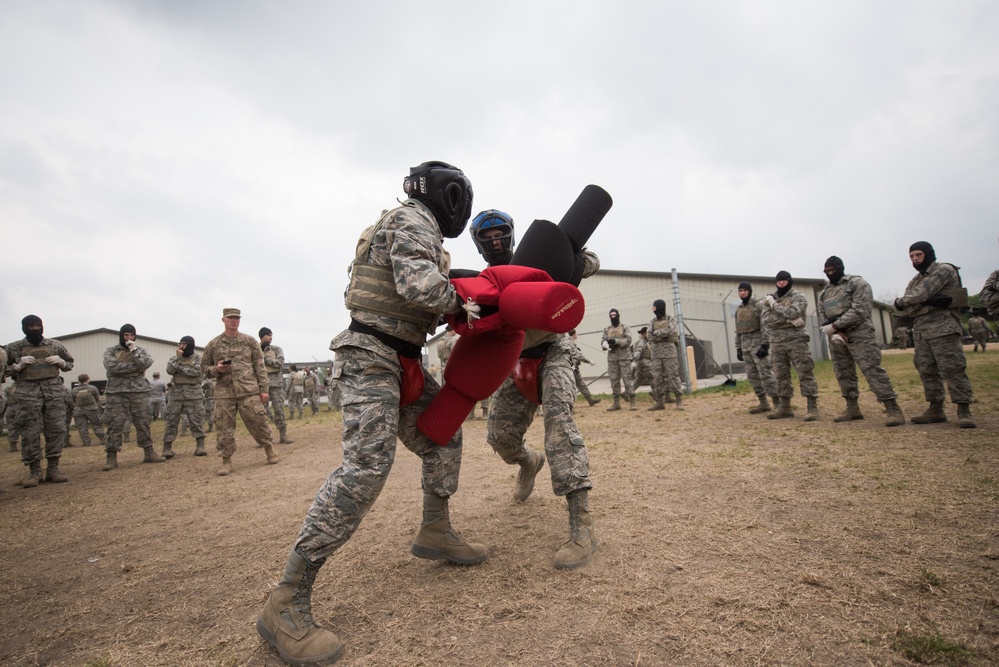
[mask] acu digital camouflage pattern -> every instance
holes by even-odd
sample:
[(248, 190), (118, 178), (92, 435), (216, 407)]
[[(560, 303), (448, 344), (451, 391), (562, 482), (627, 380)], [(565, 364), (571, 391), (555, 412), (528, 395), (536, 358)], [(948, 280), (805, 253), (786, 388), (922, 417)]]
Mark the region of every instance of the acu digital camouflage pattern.
[(629, 400), (635, 395), (630, 371), (631, 359), (631, 347), (632, 341), (629, 328), (622, 323), (615, 327), (606, 327), (603, 332), (601, 342), (608, 342), (612, 340), (616, 342), (616, 347), (607, 350), (608, 372), (613, 395), (617, 397), (623, 396)]
[(999, 317), (999, 268), (991, 273), (985, 282), (979, 295), (980, 303), (986, 308), (989, 315), (993, 317)]
[(108, 427), (106, 450), (120, 452), (125, 433), (134, 425), (136, 432), (136, 444), (141, 448), (153, 446), (150, 430), (151, 414), (149, 400), (149, 383), (143, 374), (153, 363), (153, 359), (144, 348), (137, 346), (131, 352), (128, 348), (117, 344), (106, 349), (103, 358), (108, 380), (105, 391), (106, 403), (104, 419)]
[(44, 356), (58, 355), (66, 364), (66, 371), (73, 369), (74, 359), (62, 343), (54, 339), (44, 338), (37, 346), (24, 339), (9, 343), (6, 349), (8, 365), (13, 366), (20, 362), (22, 356), (35, 356), (37, 366), (45, 366), (41, 373), (35, 368), (33, 374), (50, 376), (36, 379), (28, 379), (30, 366), (16, 372), (17, 382), (9, 410), (14, 409), (14, 426), (21, 439), (21, 458), (25, 465), (40, 461), (43, 457), (41, 438), (43, 432), (45, 437), (44, 458), (60, 457), (67, 436), (66, 409), (64, 386), (59, 380), (60, 367), (45, 365)]
[(830, 283), (820, 292), (817, 305), (817, 312), (820, 323), (832, 320), (837, 330), (847, 340), (846, 344), (830, 341), (829, 347), (835, 376), (844, 398), (859, 398), (859, 387), (856, 369), (859, 366), (872, 391), (881, 403), (898, 398), (888, 375), (881, 366), (881, 352), (871, 318), (873, 310), (873, 294), (870, 285), (860, 276), (844, 275), (836, 286)]
[(968, 333), (976, 347), (980, 344), (984, 350), (989, 339), (990, 331), (987, 322), (983, 317), (977, 316), (973, 316), (968, 319), (967, 325)]
[(777, 386), (770, 355), (760, 357), (756, 355), (764, 344), (769, 345), (769, 338), (764, 328), (762, 313), (764, 306), (763, 301), (751, 296), (747, 303), (739, 305), (736, 312), (736, 335), (735, 340), (737, 350), (741, 350), (748, 380), (757, 396), (761, 398), (765, 396), (777, 397)]
[(680, 379), (678, 349), (679, 337), (676, 320), (673, 316), (666, 314), (663, 319), (654, 318), (649, 324), (648, 335), (651, 351), (651, 367), (653, 378), (653, 397), (658, 401), (665, 401), (667, 397), (667, 392), (682, 393), (683, 387)]
[(763, 325), (769, 334), (771, 363), (777, 385), (779, 398), (791, 398), (794, 394), (790, 370), (793, 365), (798, 374), (801, 395), (807, 397), (818, 397), (818, 385), (813, 373), (814, 363), (808, 345), (810, 338), (803, 325), (799, 326), (794, 322), (805, 320), (807, 313), (807, 301), (804, 295), (792, 288), (780, 298), (776, 293), (772, 294), (776, 302), (773, 308), (766, 307), (763, 312)]
[(167, 361), (166, 374), (173, 376), (173, 380), (166, 409), (164, 443), (171, 443), (176, 440), (178, 429), (183, 416), (186, 416), (192, 435), (197, 438), (204, 436), (204, 394), (202, 388), (204, 377), (201, 367), (201, 354), (194, 352), (190, 357), (174, 356)]
[(282, 348), (271, 343), (263, 352), (265, 368), (268, 374), (269, 399), (268, 404), (271, 410), (274, 423), (282, 430), (286, 428), (286, 418), (284, 410), (285, 395), (283, 383), (282, 373), (285, 360)]
[(91, 443), (89, 430), (93, 430), (101, 445), (105, 444), (105, 434), (102, 422), (103, 418), (101, 412), (99, 391), (94, 385), (81, 383), (72, 389), (72, 393), (75, 406), (74, 419), (83, 445), (88, 447)]

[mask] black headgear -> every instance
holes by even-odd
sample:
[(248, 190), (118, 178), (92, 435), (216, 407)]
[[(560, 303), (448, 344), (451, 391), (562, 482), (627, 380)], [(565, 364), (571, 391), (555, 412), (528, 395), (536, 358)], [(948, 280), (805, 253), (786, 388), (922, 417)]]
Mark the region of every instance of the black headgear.
[(181, 342), (186, 344), (183, 354), (185, 358), (192, 356), (195, 350), (195, 340), (190, 336), (185, 336), (181, 338)]
[[(25, 333), (27, 340), (33, 345), (38, 345), (43, 340), (43, 328), (41, 318), (35, 315), (28, 315), (22, 319), (22, 332)], [(32, 331), (28, 328), (35, 325), (42, 327), (37, 331)]]
[(267, 335), (272, 335), (272, 331), (268, 328), (267, 327), (263, 327), (259, 330), (258, 334), (258, 338), (261, 338)]
[(648, 330), (648, 327), (646, 326), (641, 327), (638, 332), (641, 336), (641, 334), (646, 334)]
[(783, 288), (778, 288), (776, 292), (778, 296), (782, 296), (788, 292), (793, 286), (793, 280), (791, 274), (788, 272), (783, 270), (778, 272), (775, 278), (775, 281), (787, 281), (788, 284)]
[(610, 321), (612, 326), (618, 326), (620, 322), (619, 312), (616, 308), (612, 308), (609, 312)]
[(838, 256), (831, 256), (825, 261), (824, 268), (832, 268), (836, 269), (834, 273), (827, 275), (832, 285), (837, 285), (844, 275), (844, 263)]
[(136, 330), (134, 326), (130, 324), (126, 323), (120, 328), (119, 337), (119, 342), (122, 347), (126, 347), (126, 342), (124, 336), (127, 333), (136, 334)]
[(433, 214), (443, 235), (449, 238), (456, 238), (463, 232), (470, 216), (473, 194), (471, 183), (461, 170), (447, 163), (432, 160), (411, 168), (409, 177), (404, 178), (403, 189), (408, 196), (423, 203)]
[(653, 310), (654, 314), (657, 319), (663, 319), (666, 314), (666, 304), (664, 300), (658, 299), (653, 302)]
[(748, 294), (746, 298), (742, 300), (744, 306), (752, 296), (752, 288), (751, 284), (747, 281), (743, 281), (739, 283), (737, 290), (747, 290)]
[(920, 264), (913, 263), (914, 268), (921, 273), (924, 273), (927, 268), (934, 262), (936, 261), (936, 257), (934, 249), (930, 243), (923, 241), (919, 241), (911, 245), (909, 249), (910, 254), (913, 251), (918, 250), (923, 252), (925, 256), (923, 262), (919, 263)]

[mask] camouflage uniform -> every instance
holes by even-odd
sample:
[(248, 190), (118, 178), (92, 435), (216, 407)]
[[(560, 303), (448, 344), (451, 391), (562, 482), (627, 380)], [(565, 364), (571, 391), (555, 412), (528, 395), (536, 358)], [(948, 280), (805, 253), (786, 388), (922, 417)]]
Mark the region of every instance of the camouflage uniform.
[(999, 317), (999, 268), (991, 273), (985, 282), (979, 295), (980, 303), (986, 308), (989, 315), (993, 317)]
[(642, 386), (650, 386), (653, 390), (654, 395), (651, 348), (647, 339), (640, 334), (639, 338), (633, 346), (632, 379), (632, 383), (635, 390)]
[(204, 394), (204, 411), (207, 427), (205, 430), (206, 434), (214, 431), (214, 416), (215, 400), (214, 396), (216, 381), (210, 378), (206, 378), (202, 386), (202, 390)]
[(340, 390), (338, 384), (333, 376), (333, 367), (331, 367), (328, 372), (324, 381), (327, 388), (327, 394), (328, 402), (327, 411), (340, 411)]
[(893, 330), (892, 346), (904, 350), (910, 346), (910, 330), (904, 326), (898, 326)]
[[(257, 340), (246, 334), (238, 333), (234, 336), (228, 336), (223, 333), (211, 340), (204, 349), (201, 360), (201, 369), (205, 376), (216, 381), (214, 393), (214, 421), (217, 432), (217, 450), (222, 458), (231, 458), (236, 450), (235, 433), (237, 411), (241, 416), (244, 423), (254, 440), (262, 447), (272, 446), (272, 436), (260, 396), (267, 393), (269, 388), (269, 379), (263, 363), (263, 352)], [(220, 373), (215, 365), (224, 359), (233, 361), (228, 371)]]
[(575, 341), (570, 337), (567, 336), (570, 346), (570, 357), (573, 367), (573, 372), (575, 384), (578, 392), (588, 401), (591, 406), (597, 402), (593, 398), (588, 386), (584, 381), (580, 371), (580, 363), (594, 364), (583, 355)]
[[(634, 398), (634, 388), (632, 384), (630, 370), (632, 341), (629, 328), (623, 324), (607, 327), (603, 331), (601, 343), (607, 345), (608, 373), (615, 401), (619, 401), (622, 395), (630, 401)], [(611, 340), (615, 341), (616, 347), (609, 347)], [(624, 385), (623, 394), (621, 388), (622, 383)]]
[(286, 418), (284, 410), (285, 398), (282, 373), (285, 360), (282, 348), (271, 343), (263, 350), (265, 367), (268, 374), (268, 390), (269, 396), (268, 405), (271, 409), (273, 422), (281, 430), (286, 430)]
[(70, 388), (65, 386), (64, 378), (60, 377), (60, 381), (63, 385), (64, 400), (66, 407), (66, 435), (65, 446), (72, 446), (71, 437), (71, 425), (74, 414), (75, 403)]
[(987, 343), (990, 335), (990, 331), (987, 322), (983, 317), (976, 315), (968, 319), (967, 326), (968, 332), (974, 344), (974, 351), (977, 352), (980, 345), (983, 352), (986, 350)]
[[(776, 401), (778, 393), (769, 352), (769, 337), (763, 326), (763, 301), (750, 296), (747, 302), (740, 305), (736, 311), (736, 326), (735, 345), (745, 365), (747, 378), (757, 396), (763, 404), (768, 396)], [(767, 351), (761, 358), (758, 354), (763, 346), (767, 346)]]
[(100, 405), (100, 392), (94, 385), (87, 383), (80, 383), (71, 390), (75, 407), (74, 413), (77, 429), (80, 435), (83, 446), (90, 446), (91, 442), (88, 426), (92, 429), (101, 446), (106, 446), (106, 439), (102, 421)]
[(829, 346), (835, 375), (843, 397), (849, 399), (856, 399), (859, 395), (858, 377), (856, 371), (858, 366), (879, 402), (883, 403), (898, 398), (888, 375), (881, 366), (881, 354), (871, 317), (873, 309), (873, 296), (871, 286), (860, 276), (844, 274), (837, 284), (827, 284), (818, 296), (817, 310), (818, 320), (824, 323), (831, 322), (846, 343), (831, 340)]
[(310, 370), (306, 372), (304, 382), (304, 394), (309, 404), (313, 415), (318, 413), (319, 394), (318, 387), (318, 380), (315, 373)]
[(107, 452), (120, 452), (128, 420), (135, 427), (137, 446), (144, 449), (153, 447), (150, 429), (151, 415), (149, 397), (150, 393), (149, 384), (143, 373), (155, 362), (144, 348), (137, 346), (131, 351), (120, 343), (105, 349), (103, 360), (108, 380), (105, 392), (106, 401), (105, 420), (108, 426)]
[[(325, 480), (308, 512), (293, 550), (313, 563), (328, 557), (349, 539), (382, 490), (394, 460), (398, 440), (422, 459), (422, 487), (425, 496), (450, 497), (457, 489), (461, 461), (462, 439), (460, 430), (444, 448), (433, 443), (416, 428), (416, 420), (440, 389), (438, 383), (421, 365), (424, 387), (421, 396), (413, 403), (400, 407), (403, 369), (400, 353), (371, 333), (347, 329), (330, 342), (335, 355), (333, 378), (340, 387), (343, 416), (342, 439), (342, 464)], [(442, 245), (442, 235), (435, 219), (424, 204), (408, 198), (402, 206), (387, 213), (376, 230), (367, 229), (364, 236), (371, 239), (366, 264), (390, 269), (397, 295), (407, 306), (426, 315), (421, 324), (386, 314), (380, 315), (360, 307), (350, 307), (353, 329), (369, 329), (416, 347), (416, 356), (439, 319), (436, 314), (458, 312), (461, 302), (447, 277), (449, 258)]]
[(187, 417), (191, 434), (197, 439), (204, 437), (204, 394), (202, 388), (204, 377), (201, 367), (201, 354), (194, 352), (188, 357), (175, 355), (167, 361), (166, 374), (173, 376), (165, 418), (164, 444), (172, 444), (176, 439), (182, 415)]
[(447, 331), (438, 343), (437, 348), (437, 352), (440, 362), (440, 368), (442, 377), (446, 365), (458, 336)]
[[(30, 343), (27, 338), (10, 343), (6, 347), (9, 368), (17, 382), (13, 403), (15, 410), (15, 424), (22, 441), (21, 458), (24, 465), (39, 464), (43, 456), (41, 438), (43, 431), (45, 438), (44, 458), (57, 460), (61, 455), (67, 434), (65, 392), (60, 380), (60, 367), (46, 364), (45, 358), (56, 354), (65, 363), (64, 372), (72, 369), (74, 360), (62, 343), (56, 340), (43, 337), (37, 345)], [(25, 366), (19, 371), (12, 368), (24, 355), (36, 358), (36, 363)]]
[(302, 418), (304, 406), (303, 404), (304, 396), (304, 391), (305, 373), (302, 371), (292, 371), (289, 376), (289, 391), (288, 395), (289, 407), (289, 418), (294, 418), (297, 409), (298, 418)]
[(167, 403), (166, 398), (168, 389), (165, 382), (157, 378), (155, 378), (149, 381), (150, 388), (149, 397), (150, 414), (152, 420), (163, 418), (165, 413)]
[(4, 391), (6, 402), (6, 409), (4, 415), (7, 428), (7, 434), (9, 445), (9, 452), (18, 452), (18, 442), (21, 441), (21, 433), (17, 421), (16, 381), (12, 378), (12, 382)]
[(657, 402), (665, 402), (668, 398), (669, 392), (673, 392), (679, 398), (683, 391), (683, 386), (680, 380), (678, 347), (679, 341), (676, 319), (667, 313), (662, 319), (654, 319), (650, 322), (648, 337), (652, 357), (653, 389), (652, 393)]
[(931, 297), (945, 291), (960, 289), (960, 281), (957, 270), (952, 265), (934, 261), (926, 269), (925, 273), (918, 273), (908, 284), (904, 295), (896, 300), (896, 305), (904, 308), (906, 315), (913, 317), (914, 363), (923, 385), (925, 398), (930, 403), (942, 403), (946, 400), (945, 385), (949, 389), (952, 403), (969, 404), (973, 402), (972, 387), (966, 372), (966, 359), (961, 342), (962, 330), (957, 309), (935, 307), (924, 303)]
[(777, 393), (780, 398), (790, 400), (794, 392), (790, 371), (793, 365), (798, 374), (800, 390), (802, 396), (814, 399), (818, 397), (818, 385), (813, 373), (814, 363), (808, 345), (810, 338), (803, 325), (797, 327), (794, 320), (804, 320), (807, 312), (807, 300), (803, 294), (792, 288), (782, 296), (772, 293), (775, 303), (773, 308), (764, 308), (762, 322), (764, 327), (768, 332), (771, 361), (777, 385)]

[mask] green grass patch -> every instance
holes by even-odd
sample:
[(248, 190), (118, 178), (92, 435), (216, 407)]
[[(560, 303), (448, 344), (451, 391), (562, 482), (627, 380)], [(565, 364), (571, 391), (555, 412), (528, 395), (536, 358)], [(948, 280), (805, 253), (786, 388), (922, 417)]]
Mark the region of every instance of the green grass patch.
[(899, 631), (892, 643), (892, 648), (910, 660), (922, 664), (964, 665), (969, 663), (974, 654), (960, 643), (950, 642), (937, 633), (921, 634)]

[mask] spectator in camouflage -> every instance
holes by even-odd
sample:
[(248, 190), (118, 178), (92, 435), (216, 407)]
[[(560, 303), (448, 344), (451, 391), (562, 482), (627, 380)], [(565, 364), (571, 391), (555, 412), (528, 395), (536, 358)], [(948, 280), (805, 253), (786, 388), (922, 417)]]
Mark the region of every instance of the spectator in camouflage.
[(679, 335), (676, 319), (667, 313), (665, 301), (660, 299), (653, 302), (654, 317), (649, 326), (649, 337), (652, 361), (653, 385), (653, 397), (656, 402), (649, 410), (665, 410), (665, 401), (669, 400), (669, 394), (673, 391), (676, 410), (683, 410), (682, 401), (683, 386), (680, 379), (679, 362)]
[(273, 331), (265, 326), (259, 330), (258, 335), (264, 356), (264, 364), (268, 374), (269, 399), (265, 407), (269, 407), (271, 411), (271, 417), (278, 428), (279, 434), (279, 444), (290, 444), (294, 443), (287, 436), (287, 427), (284, 409), (285, 395), (283, 385), (283, 370), (285, 359), (282, 347), (273, 344)]
[(630, 410), (637, 410), (637, 406), (630, 371), (632, 341), (629, 328), (621, 323), (619, 312), (615, 307), (608, 311), (611, 325), (603, 330), (601, 345), (602, 349), (607, 353), (608, 365), (608, 373), (613, 394), (613, 404), (607, 411), (616, 411), (621, 409), (620, 400), (622, 395), (630, 402)]
[(576, 342), (578, 338), (577, 331), (574, 329), (567, 333), (571, 343), (570, 353), (573, 369), (574, 380), (576, 385), (577, 390), (587, 401), (589, 406), (593, 407), (602, 400), (599, 398), (594, 398), (591, 393), (588, 386), (585, 382), (580, 371), (580, 364), (585, 363), (592, 365), (596, 364), (583, 355)]
[(295, 364), (290, 365), (288, 401), (289, 403), (289, 419), (294, 419), (297, 410), (299, 420), (303, 417), (305, 390), (305, 373), (299, 370)]
[(641, 386), (650, 386), (651, 394), (655, 401), (655, 394), (653, 382), (651, 348), (648, 342), (648, 327), (643, 326), (638, 332), (640, 337), (633, 346), (633, 358), (631, 367), (632, 375), (632, 385), (636, 392)]
[(187, 417), (190, 430), (196, 441), (195, 456), (207, 456), (204, 440), (204, 395), (202, 389), (204, 377), (201, 367), (201, 355), (197, 352), (194, 338), (190, 336), (183, 336), (173, 356), (167, 361), (166, 372), (173, 378), (170, 387), (170, 394), (166, 412), (163, 452), (164, 458), (171, 458), (175, 455), (172, 449), (182, 416)]
[(304, 395), (310, 407), (312, 415), (318, 414), (319, 394), (319, 383), (317, 375), (311, 367), (305, 367), (304, 390)]
[(752, 414), (766, 413), (772, 410), (767, 397), (773, 401), (773, 405), (777, 408), (778, 398), (776, 380), (774, 376), (769, 353), (769, 341), (767, 333), (763, 328), (762, 317), (764, 302), (752, 296), (752, 285), (744, 280), (738, 286), (738, 293), (741, 303), (736, 312), (736, 329), (735, 342), (738, 360), (745, 363), (747, 378), (758, 399), (758, 405), (748, 410)]
[(166, 383), (160, 379), (161, 377), (159, 372), (153, 372), (153, 379), (149, 381), (150, 388), (149, 399), (151, 420), (154, 421), (163, 417), (165, 414), (167, 402), (167, 390)]
[(788, 271), (779, 271), (775, 280), (777, 290), (765, 298), (762, 322), (769, 335), (769, 350), (781, 405), (767, 416), (769, 420), (794, 417), (790, 402), (793, 395), (791, 372), (792, 365), (797, 372), (801, 394), (806, 397), (808, 407), (804, 421), (814, 421), (820, 418), (817, 407), (818, 387), (813, 371), (814, 364), (809, 347), (810, 337), (806, 330), (807, 300), (803, 294), (793, 288), (793, 279)]
[(124, 324), (119, 331), (119, 343), (106, 349), (103, 358), (108, 380), (105, 391), (106, 402), (105, 421), (109, 427), (106, 449), (107, 458), (103, 470), (108, 472), (117, 468), (117, 456), (120, 452), (127, 421), (131, 421), (135, 428), (137, 445), (144, 450), (144, 463), (157, 463), (167, 460), (154, 452), (150, 428), (151, 417), (149, 399), (149, 383), (144, 373), (154, 362), (147, 351), (136, 344), (136, 328), (130, 324)]
[(982, 352), (986, 352), (987, 343), (991, 334), (987, 320), (981, 315), (981, 311), (976, 310), (972, 316), (967, 320), (967, 331), (973, 342), (973, 352), (977, 352), (980, 345)]
[(82, 373), (78, 378), (79, 383), (71, 390), (75, 407), (74, 416), (78, 432), (84, 447), (91, 446), (90, 431), (92, 429), (101, 446), (106, 448), (106, 438), (101, 416), (100, 399), (100, 394), (98, 389), (90, 383), (90, 376)]

